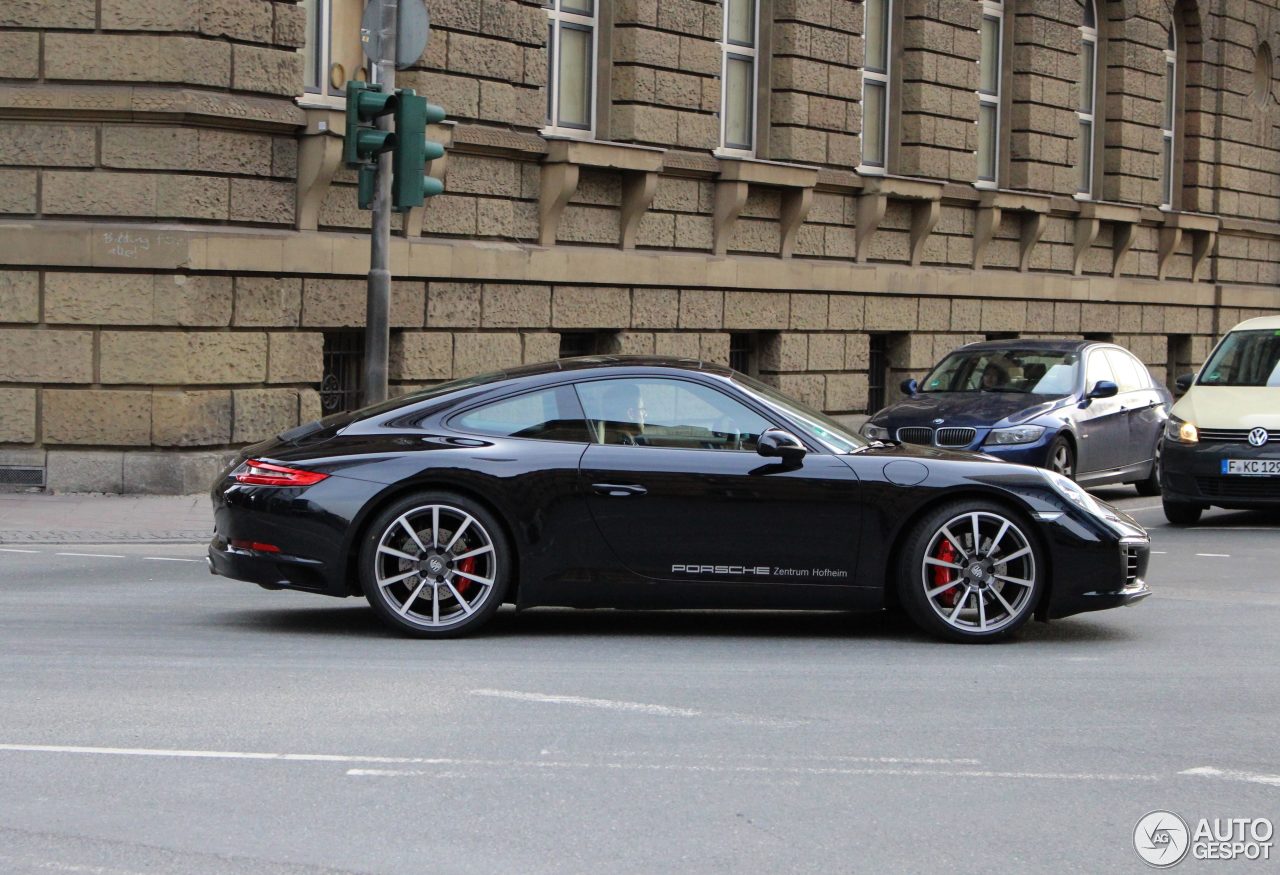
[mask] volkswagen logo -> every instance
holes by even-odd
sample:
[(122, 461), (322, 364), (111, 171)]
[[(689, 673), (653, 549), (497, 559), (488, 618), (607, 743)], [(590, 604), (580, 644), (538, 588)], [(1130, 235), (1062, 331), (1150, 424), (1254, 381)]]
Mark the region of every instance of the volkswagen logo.
[(1262, 427), (1258, 427), (1251, 430), (1248, 435), (1248, 440), (1251, 445), (1257, 447), (1262, 447), (1268, 442), (1269, 436), (1268, 431)]

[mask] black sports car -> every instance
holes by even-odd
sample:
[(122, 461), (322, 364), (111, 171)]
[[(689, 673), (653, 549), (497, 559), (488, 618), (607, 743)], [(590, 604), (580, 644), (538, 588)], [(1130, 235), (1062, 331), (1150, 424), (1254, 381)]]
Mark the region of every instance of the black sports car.
[(364, 594), (381, 617), (399, 631), (422, 637), (456, 636), (476, 630), (506, 601), (519, 607), (742, 608), (879, 609), (900, 606), (925, 630), (956, 641), (989, 641), (1007, 636), (1033, 616), (1046, 619), (1132, 603), (1145, 597), (1149, 541), (1142, 527), (1057, 474), (965, 452), (869, 442), (831, 419), (734, 370), (695, 361), (637, 357), (590, 357), (537, 365), (447, 383), (359, 411), (325, 418), (246, 449), (212, 488), (216, 531), (209, 549), (211, 571), (274, 589), (288, 588), (339, 596)]

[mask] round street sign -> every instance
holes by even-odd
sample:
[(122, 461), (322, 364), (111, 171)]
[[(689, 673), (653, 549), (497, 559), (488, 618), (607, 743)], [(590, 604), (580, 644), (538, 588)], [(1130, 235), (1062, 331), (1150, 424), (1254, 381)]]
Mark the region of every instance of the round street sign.
[[(399, 0), (396, 48), (396, 68), (402, 70), (408, 68), (420, 58), (425, 48), (430, 32), (429, 15), (425, 0)], [(382, 8), (381, 0), (370, 0), (366, 6), (361, 20), (361, 40), (364, 54), (375, 64), (382, 60), (382, 48), (380, 35)]]

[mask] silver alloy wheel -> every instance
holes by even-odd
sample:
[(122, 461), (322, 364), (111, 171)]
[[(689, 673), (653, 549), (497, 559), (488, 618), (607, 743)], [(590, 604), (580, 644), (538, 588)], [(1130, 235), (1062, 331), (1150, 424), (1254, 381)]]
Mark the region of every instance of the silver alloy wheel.
[(392, 610), (412, 624), (428, 628), (444, 628), (458, 624), (474, 614), (489, 598), (499, 571), (499, 561), (492, 538), (478, 519), (465, 511), (447, 504), (430, 504), (408, 510), (389, 525), (379, 540), (374, 559), (374, 574), (378, 594)]
[(1074, 480), (1074, 468), (1071, 457), (1071, 451), (1069, 445), (1064, 442), (1059, 442), (1056, 446), (1050, 461), (1050, 470)]
[(928, 543), (921, 566), (921, 581), (927, 602), (939, 617), (951, 626), (966, 632), (991, 633), (1004, 628), (1023, 614), (1036, 590), (1036, 571), (1034, 553), (1026, 536), (1012, 520), (991, 511), (972, 511), (953, 517), (937, 530)]

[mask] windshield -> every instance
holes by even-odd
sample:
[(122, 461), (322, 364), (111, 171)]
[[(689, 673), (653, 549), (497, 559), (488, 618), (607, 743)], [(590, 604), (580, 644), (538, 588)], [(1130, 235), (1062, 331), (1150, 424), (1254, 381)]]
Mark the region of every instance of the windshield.
[(1054, 396), (1070, 395), (1076, 388), (1080, 357), (1077, 352), (1022, 349), (985, 349), (950, 353), (920, 384), (920, 392), (1007, 392)]
[(1231, 332), (1219, 346), (1201, 373), (1197, 384), (1204, 385), (1270, 387), (1280, 387), (1280, 330), (1274, 329)]
[(763, 398), (770, 406), (777, 408), (803, 429), (813, 438), (837, 453), (847, 454), (870, 445), (868, 441), (830, 417), (786, 396), (770, 386), (745, 375), (734, 372), (733, 380), (752, 393)]

